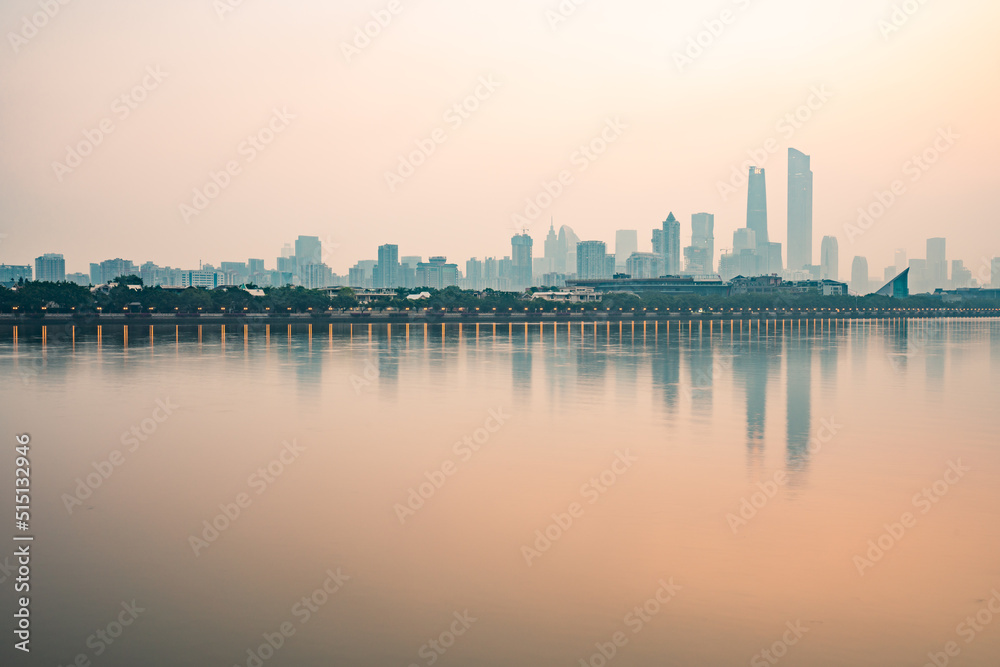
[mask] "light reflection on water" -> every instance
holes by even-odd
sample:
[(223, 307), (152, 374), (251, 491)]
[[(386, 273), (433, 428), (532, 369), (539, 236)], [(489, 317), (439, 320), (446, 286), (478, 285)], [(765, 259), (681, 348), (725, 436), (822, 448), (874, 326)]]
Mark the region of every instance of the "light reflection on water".
[[(978, 319), (946, 322), (827, 322), (803, 327), (713, 323), (492, 325), (383, 326), (270, 328), (170, 327), (120, 327), (47, 330), (0, 331), (1, 413), (9, 434), (28, 431), (33, 439), (37, 664), (69, 664), (79, 652), (105, 665), (247, 664), (248, 651), (287, 621), (297, 630), (264, 665), (429, 665), (427, 641), (445, 632), (465, 609), (477, 620), (435, 662), (442, 665), (579, 665), (621, 630), (628, 641), (616, 650), (614, 665), (746, 664), (799, 620), (808, 631), (782, 661), (802, 665), (922, 664), (948, 641), (960, 641), (962, 665), (993, 665), (1000, 652), (1000, 627), (987, 628), (967, 645), (955, 628), (1000, 588), (999, 462), (993, 416), (1000, 387), (1000, 323)], [(86, 641), (132, 598), (147, 610), (99, 658)], [(917, 523), (861, 577), (855, 559), (907, 510)], [(923, 515), (912, 498), (959, 460), (972, 469)], [(251, 501), (196, 557), (190, 539), (243, 492)], [(292, 609), (339, 568), (351, 578), (304, 622)], [(681, 589), (638, 632), (624, 619), (671, 578)], [(116, 449), (125, 460), (69, 513), (66, 497)], [(580, 515), (542, 551), (536, 540), (576, 502)], [(262, 486), (263, 474), (292, 440), (305, 449)], [(607, 486), (600, 477), (625, 451), (636, 461)], [(416, 510), (403, 511), (411, 491), (440, 482)], [(154, 419), (158, 400), (179, 406), (161, 423)], [(134, 452), (126, 444), (135, 427), (143, 437)], [(504, 423), (493, 434), (484, 429), (497, 413)], [(0, 479), (0, 493), (9, 498), (10, 476)]]

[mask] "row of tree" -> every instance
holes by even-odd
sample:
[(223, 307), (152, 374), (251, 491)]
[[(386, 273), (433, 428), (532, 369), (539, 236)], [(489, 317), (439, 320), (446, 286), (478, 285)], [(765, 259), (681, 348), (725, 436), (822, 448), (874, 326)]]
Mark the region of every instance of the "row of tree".
[[(416, 290), (398, 289), (396, 293), (362, 305), (350, 288), (342, 288), (331, 296), (325, 291), (293, 287), (263, 288), (263, 296), (256, 296), (236, 286), (216, 289), (190, 288), (182, 290), (143, 287), (138, 276), (121, 277), (108, 291), (94, 291), (73, 283), (27, 282), (15, 289), (0, 288), (0, 312), (40, 313), (45, 311), (86, 313), (135, 311), (163, 313), (225, 312), (230, 313), (299, 313), (357, 309), (388, 310), (425, 309), (455, 311), (506, 312), (527, 310), (532, 312), (612, 310), (702, 311), (812, 309), (845, 310), (943, 307), (941, 300), (931, 296), (914, 296), (903, 300), (877, 296), (823, 296), (819, 294), (745, 294), (726, 296), (648, 294), (641, 297), (630, 294), (607, 294), (598, 302), (575, 304), (556, 303), (527, 298), (524, 294), (491, 291), (477, 292), (451, 287), (440, 290), (428, 289)], [(1000, 307), (994, 302), (970, 303), (967, 307)], [(429, 293), (430, 297), (414, 300), (406, 297), (419, 292)]]

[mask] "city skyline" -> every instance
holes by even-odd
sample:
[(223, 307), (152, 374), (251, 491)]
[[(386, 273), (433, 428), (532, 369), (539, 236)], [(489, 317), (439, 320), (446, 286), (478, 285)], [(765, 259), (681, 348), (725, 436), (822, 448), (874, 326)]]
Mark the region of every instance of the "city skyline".
[[(825, 235), (819, 248), (819, 263), (810, 264), (814, 255), (813, 194), (814, 182), (810, 156), (791, 146), (787, 150), (788, 204), (786, 222), (788, 243), (771, 241), (768, 219), (765, 168), (750, 164), (746, 185), (746, 226), (735, 229), (731, 248), (718, 248), (714, 238), (715, 214), (702, 212), (691, 214), (690, 246), (681, 247), (685, 237), (680, 223), (671, 211), (660, 228), (653, 228), (649, 246), (662, 265), (664, 275), (715, 273), (715, 263), (723, 277), (777, 274), (802, 271), (824, 279), (848, 274), (863, 290), (879, 281), (877, 276), (855, 281), (859, 259), (869, 263), (867, 255), (840, 255), (838, 235)], [(406, 268), (398, 259), (398, 244), (379, 244), (376, 260), (358, 260), (350, 271), (337, 272), (330, 266), (331, 248), (324, 252), (319, 236), (300, 236), (293, 245), (285, 243), (274, 271), (304, 279), (303, 284), (337, 284), (329, 276), (346, 276), (362, 265), (375, 272), (366, 281), (375, 287), (407, 284), (401, 277)], [(554, 216), (550, 216), (548, 233), (540, 247), (545, 268), (539, 271), (528, 224), (512, 237), (508, 260), (514, 264), (510, 288), (522, 289), (537, 284), (538, 274), (551, 275), (553, 285), (578, 271), (575, 245), (582, 242), (569, 225), (561, 225), (559, 235), (555, 233)], [(907, 249), (893, 248), (894, 263), (885, 265), (883, 280), (889, 280), (905, 267), (917, 268), (918, 284), (941, 286), (950, 285), (949, 273), (970, 274), (961, 286), (970, 286), (975, 275), (981, 285), (993, 258), (983, 254), (976, 272), (964, 265), (964, 260), (952, 260), (950, 273), (944, 238), (937, 237), (926, 239), (926, 259), (907, 264)], [(609, 277), (613, 273), (626, 271), (631, 254), (649, 254), (639, 243), (636, 229), (615, 229), (615, 247), (624, 246), (630, 253), (626, 256), (606, 251), (610, 243), (595, 238), (588, 241), (601, 244), (609, 260), (607, 276), (598, 276), (592, 268), (586, 271), (588, 278)], [(82, 283), (84, 273), (67, 271), (63, 253), (45, 253), (35, 259), (35, 279), (48, 279), (60, 273)], [(249, 276), (262, 271), (265, 260), (250, 258)], [(845, 225), (851, 250), (854, 235), (864, 233), (857, 225)], [(478, 261), (479, 253), (467, 257), (467, 275), (482, 270), (471, 266)], [(321, 265), (323, 272), (307, 278), (305, 267)], [(423, 255), (409, 257), (414, 273)], [(0, 265), (15, 268), (25, 266), (3, 260), (0, 252)], [(442, 265), (447, 255), (429, 255)], [(89, 274), (93, 285), (96, 265), (91, 262)], [(506, 256), (483, 254), (489, 262)], [(640, 272), (644, 274), (651, 270), (647, 259)], [(237, 262), (222, 261), (222, 271)], [(388, 267), (383, 274), (378, 267), (385, 262)], [(132, 262), (118, 258), (109, 262)]]
[[(511, 255), (472, 257), (464, 262), (465, 270), (445, 256), (399, 256), (398, 244), (380, 244), (377, 259), (359, 260), (344, 274), (336, 274), (324, 261), (323, 241), (317, 237), (301, 235), (293, 243), (284, 244), (272, 270), (262, 258), (199, 264), (198, 269), (183, 269), (159, 265), (150, 260), (138, 264), (122, 257), (89, 263), (89, 273), (67, 271), (62, 254), (49, 252), (35, 258), (33, 265), (0, 263), (0, 285), (10, 286), (20, 279), (56, 282), (64, 280), (86, 286), (106, 284), (121, 276), (140, 276), (145, 285), (215, 287), (253, 282), (263, 286), (300, 285), (309, 288), (348, 286), (380, 289), (458, 286), (467, 289), (493, 289), (503, 291), (522, 291), (529, 287), (564, 286), (569, 279), (586, 280), (626, 277), (647, 279), (668, 276), (708, 277), (714, 275), (729, 283), (733, 278), (776, 275), (787, 280), (831, 280), (847, 284), (853, 293), (871, 294), (909, 269), (911, 293), (932, 292), (936, 289), (1000, 288), (1000, 257), (984, 258), (979, 266), (965, 266), (965, 260), (947, 257), (947, 238), (927, 238), (925, 258), (909, 258), (905, 250), (896, 248), (893, 265), (884, 266), (882, 276), (871, 272), (867, 256), (852, 256), (849, 273), (840, 272), (839, 242), (832, 235), (822, 238), (819, 263), (800, 270), (767, 271), (760, 268), (755, 231), (745, 226), (734, 234), (735, 255), (723, 253), (719, 272), (705, 271), (705, 260), (714, 244), (712, 214), (691, 214), (692, 246), (684, 248), (683, 271), (667, 271), (671, 254), (679, 250), (669, 240), (677, 238), (680, 224), (671, 212), (660, 228), (652, 229), (654, 253), (633, 250), (623, 263), (602, 240), (579, 240), (571, 228), (562, 225), (557, 236), (552, 220), (541, 257), (532, 256), (533, 239), (521, 233), (511, 238)], [(618, 230), (615, 237), (630, 249), (637, 230)], [(744, 261), (735, 262), (741, 250)], [(512, 257), (520, 255), (517, 267)], [(773, 251), (779, 244), (767, 244)]]
[[(52, 250), (47, 242), (61, 239), (67, 264), (78, 269), (96, 255), (139, 257), (155, 246), (162, 264), (192, 267), (206, 257), (251, 256), (282, 242), (289, 224), (338, 246), (331, 264), (339, 273), (389, 238), (416, 254), (458, 256), (502, 253), (521, 215), (537, 242), (553, 216), (585, 238), (613, 243), (614, 228), (651, 228), (671, 210), (683, 221), (693, 212), (713, 212), (721, 248), (744, 222), (747, 162), (770, 171), (769, 239), (787, 245), (784, 153), (793, 146), (814, 158), (814, 238), (838, 236), (845, 274), (854, 255), (865, 255), (874, 266), (889, 264), (902, 234), (912, 255), (948, 219), (952, 255), (973, 259), (980, 249), (1000, 250), (1000, 229), (980, 223), (993, 217), (991, 164), (1000, 147), (990, 112), (998, 93), (975, 77), (1000, 65), (989, 27), (1000, 17), (1000, 6), (975, 2), (976, 23), (969, 25), (969, 5), (927, 5), (891, 34), (879, 29), (891, 10), (854, 0), (836, 6), (807, 8), (789, 1), (751, 6), (691, 64), (679, 67), (675, 57), (703, 28), (703, 9), (635, 1), (612, 6), (585, 6), (554, 27), (538, 4), (516, 1), (481, 13), (454, 2), (404, 9), (372, 43), (347, 60), (342, 48), (371, 15), (349, 4), (285, 13), (276, 25), (269, 9), (246, 2), (221, 18), (210, 6), (159, 8), (127, 18), (104, 0), (96, 0), (83, 9), (64, 12), (0, 62), (0, 83), (11, 92), (0, 167), (8, 184), (0, 200), (0, 261), (13, 264)], [(392, 191), (385, 179), (439, 128), (444, 141)], [(844, 230), (899, 180), (906, 190), (858, 237)], [(54, 170), (104, 119), (114, 128), (68, 173)], [(0, 23), (14, 33), (38, 5), (18, 0), (0, 9)], [(180, 47), (168, 26), (197, 28), (199, 39)], [(193, 191), (218, 195), (185, 221), (179, 206), (200, 204)], [(546, 203), (545, 183), (560, 194), (534, 216), (526, 216), (527, 201)], [(919, 82), (898, 79), (903, 62), (924, 73)], [(581, 148), (605, 138), (612, 139), (592, 161)], [(295, 50), (251, 47), (294, 39)], [(421, 49), (429, 41), (441, 44), (441, 53)], [(109, 47), (90, 50), (91, 39)]]

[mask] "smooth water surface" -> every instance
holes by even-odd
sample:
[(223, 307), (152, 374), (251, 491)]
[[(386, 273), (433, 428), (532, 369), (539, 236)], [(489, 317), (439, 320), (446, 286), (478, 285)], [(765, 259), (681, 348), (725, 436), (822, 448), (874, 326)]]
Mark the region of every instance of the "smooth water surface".
[[(955, 320), (896, 322), (566, 324), (385, 326), (347, 330), (228, 327), (130, 327), (127, 343), (122, 326), (53, 331), (0, 329), (0, 414), (7, 451), (1, 470), (12, 471), (14, 434), (30, 432), (33, 484), (32, 665), (69, 665), (82, 653), (94, 665), (442, 665), (683, 665), (921, 666), (954, 641), (952, 665), (995, 667), (1000, 651), (1000, 608), (1000, 454), (996, 426), (1000, 388), (1000, 321)], [(132, 600), (141, 611), (123, 628), (115, 623)], [(7, 619), (13, 608), (13, 580), (1, 583)], [(0, 478), (0, 496), (11, 506), (13, 473)]]

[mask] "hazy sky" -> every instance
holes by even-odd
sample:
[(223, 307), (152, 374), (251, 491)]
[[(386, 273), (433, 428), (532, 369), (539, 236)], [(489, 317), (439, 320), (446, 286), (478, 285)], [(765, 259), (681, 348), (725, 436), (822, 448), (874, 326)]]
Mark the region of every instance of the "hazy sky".
[[(68, 271), (86, 271), (89, 262), (115, 257), (179, 267), (263, 257), (271, 269), (282, 245), (305, 233), (324, 239), (327, 263), (341, 274), (358, 259), (375, 258), (377, 244), (398, 243), (401, 255), (446, 255), (453, 261), (509, 254), (514, 218), (564, 170), (571, 181), (551, 203), (545, 200), (530, 226), (538, 257), (550, 215), (586, 239), (614, 240), (615, 229), (639, 229), (640, 249), (649, 249), (651, 231), (672, 211), (681, 221), (686, 245), (692, 212), (716, 213), (716, 248), (730, 248), (733, 230), (745, 224), (746, 182), (725, 195), (719, 189), (751, 157), (767, 171), (770, 238), (785, 243), (787, 147), (811, 154), (815, 181), (814, 262), (824, 234), (839, 237), (842, 279), (856, 254), (868, 256), (873, 276), (880, 276), (898, 246), (921, 258), (927, 236), (947, 235), (949, 258), (963, 258), (975, 273), (985, 257), (1000, 254), (996, 209), (1000, 48), (996, 39), (1000, 5), (986, 0), (910, 1), (890, 33), (894, 1), (725, 0), (704, 3), (637, 0), (571, 0), (551, 1), (389, 0), (346, 2), (307, 0), (69, 0), (5, 0), (0, 7), (0, 183), (0, 262), (22, 264), (47, 251), (64, 253)], [(900, 195), (861, 237), (844, 230), (896, 180)], [(444, 141), (406, 178), (386, 183), (401, 158), (434, 138)], [(356, 29), (373, 20), (372, 11), (388, 24), (354, 52)], [(614, 141), (593, 161), (577, 151), (603, 134)], [(236, 173), (207, 188), (215, 198), (201, 202), (194, 195), (229, 164)], [(702, 52), (682, 64), (677, 58), (701, 32)], [(922, 170), (907, 162), (926, 151), (934, 163)], [(466, 117), (448, 109), (475, 94)], [(68, 145), (87, 156), (67, 156)], [(802, 122), (782, 120), (798, 111)]]

